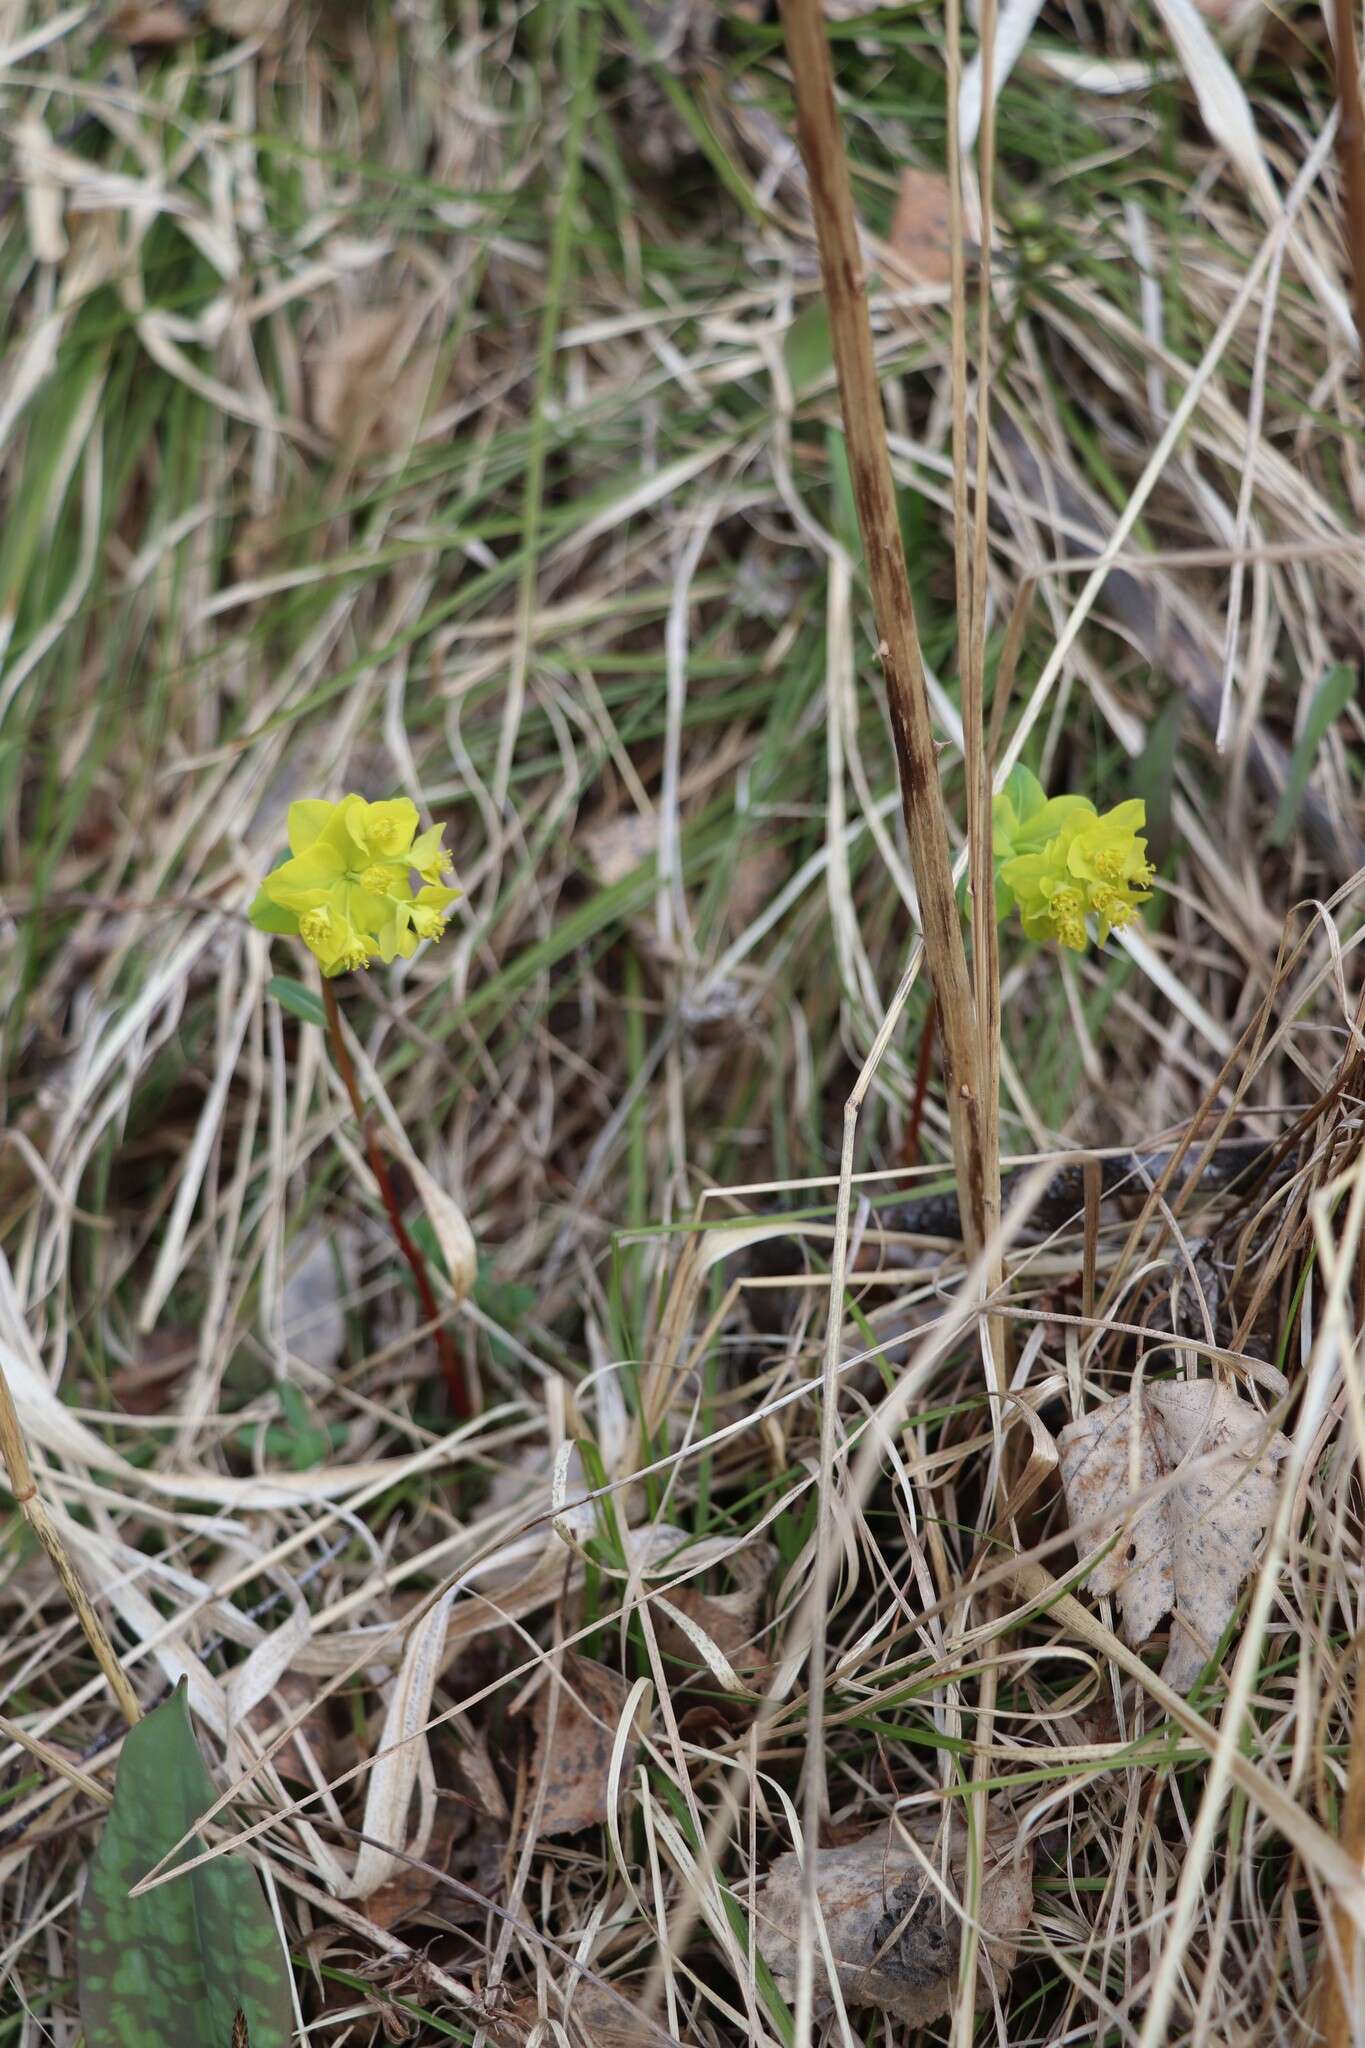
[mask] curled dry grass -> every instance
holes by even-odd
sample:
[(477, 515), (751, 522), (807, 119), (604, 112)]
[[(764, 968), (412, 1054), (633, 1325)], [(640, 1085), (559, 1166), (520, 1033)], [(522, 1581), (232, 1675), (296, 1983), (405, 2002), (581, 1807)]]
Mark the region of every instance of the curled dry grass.
[[(1222, 1665), (1182, 1721), (1093, 1604), (1038, 1601), (1074, 1561), (1042, 1436), (997, 1517), (1000, 1448), (953, 1246), (896, 1233), (924, 990), (877, 1044), (916, 926), (849, 506), (787, 75), (773, 22), (677, 11), (210, 8), (181, 39), (130, 47), (106, 11), (12, 9), (0, 30), (4, 120), (15, 146), (0, 235), (8, 293), (0, 394), (5, 1147), (0, 1153), (0, 1343), (47, 1508), (146, 1703), (185, 1671), (202, 1737), (268, 1872), (314, 2039), (534, 2037), (776, 2042), (787, 2024), (752, 1953), (759, 1876), (791, 1846), (813, 1724), (836, 1831), (991, 1787), (1035, 1847), (1037, 1907), (1018, 1969), (980, 2025), (1006, 2042), (1305, 2041), (1330, 1939), (1351, 1947), (1339, 1878), (1361, 1588), (1360, 703), (1311, 752), (1309, 786), (1274, 824), (1321, 678), (1361, 656), (1359, 402), (1320, 26), (1258, 22), (1238, 55), (1257, 145), (1229, 114), (1216, 148), (1159, 27), (1126, 14), (1086, 20), (1101, 95), (1068, 74), (1077, 26), (1046, 14), (999, 107), (987, 677), (1013, 617), (1022, 633), (1001, 758), (1025, 745), (1050, 785), (1148, 794), (1163, 875), (1154, 914), (1128, 948), (1063, 963), (1002, 941), (1001, 1138), (1010, 1160), (1144, 1142), (1191, 1125), (1293, 1137), (1286, 1171), (1249, 1206), (1218, 1196), (1019, 1238), (1005, 1301), (1015, 1414), (1050, 1432), (1124, 1378), (1163, 1293), (1205, 1301), (1181, 1337), (1291, 1438), (1290, 1484)], [(266, 992), (272, 964), (241, 912), (293, 794), (404, 787), (450, 824), (468, 903), (445, 946), (347, 996), (372, 1098), (471, 1217), (481, 1278), (453, 1325), (484, 1390), (483, 1416), (452, 1431), (340, 1088), (313, 1029)], [(882, 247), (901, 166), (943, 163), (943, 50), (938, 15), (892, 10), (834, 24), (856, 194), (879, 269), (873, 316), (951, 818), (965, 818), (954, 652), (948, 284), (900, 277)], [(0, 2039), (74, 2041), (73, 1900), (122, 1725), (71, 1611), (11, 1515), (0, 1653)], [(613, 1666), (639, 1710), (640, 1754), (611, 1745), (607, 1829), (537, 1839), (531, 1697), (576, 1649)], [(818, 1392), (843, 1103), (867, 1062), (832, 1432), (821, 1451)], [(668, 1617), (698, 1594), (737, 1690)], [(823, 1715), (813, 1721), (803, 1658), (817, 1604), (826, 1644)], [(417, 1859), (439, 1874), (378, 1913), (370, 1886)], [(949, 1150), (942, 1093), (930, 1088), (921, 1140), (930, 1178)], [(439, 1787), (429, 1839), (408, 1808), (419, 1748)], [(785, 1218), (760, 1271), (733, 1230)]]

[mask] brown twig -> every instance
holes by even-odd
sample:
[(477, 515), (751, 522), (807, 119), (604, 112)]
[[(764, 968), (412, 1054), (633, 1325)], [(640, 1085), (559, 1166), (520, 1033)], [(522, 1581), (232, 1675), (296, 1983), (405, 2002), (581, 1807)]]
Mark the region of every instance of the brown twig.
[(782, 0), (782, 12), (794, 86), (800, 144), (809, 182), (854, 494), (879, 640), (878, 655), (884, 670), (907, 836), (943, 1050), (953, 1154), (965, 1246), (974, 1257), (985, 1242), (986, 1196), (975, 1019), (950, 856), (924, 672), (906, 567), (868, 314), (861, 252), (820, 0)]
[(1360, 348), (1362, 373), (1365, 377), (1365, 119), (1362, 115), (1359, 65), (1352, 0), (1333, 0), (1333, 46), (1339, 114), (1337, 152), (1344, 188), (1344, 230), (1352, 281), (1353, 305)]
[(323, 995), (332, 1052), (354, 1113), (394, 1237), (410, 1269), (426, 1319), (433, 1325), (439, 1360), (455, 1415), (464, 1420), (471, 1412), (467, 1389), (448, 1329), (444, 1325), (423, 1254), (407, 1230), (388, 1167), (381, 1150), (370, 1114), (361, 1094), (345, 1038), (334, 983), (323, 978)]
[(130, 1727), (141, 1719), (140, 1704), (109, 1637), (75, 1569), (39, 1495), (29, 1461), (17, 1412), (4, 1372), (0, 1368), (0, 1451), (17, 1507), (48, 1556), (101, 1669)]

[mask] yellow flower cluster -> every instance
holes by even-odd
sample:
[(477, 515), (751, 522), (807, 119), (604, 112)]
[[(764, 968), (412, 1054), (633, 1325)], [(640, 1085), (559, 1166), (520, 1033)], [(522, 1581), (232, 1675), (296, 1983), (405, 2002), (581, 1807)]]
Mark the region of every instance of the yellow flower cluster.
[[(323, 975), (332, 977), (371, 963), (411, 956), (420, 940), (440, 940), (447, 910), (460, 893), (443, 879), (452, 873), (450, 857), (442, 845), (443, 826), (418, 833), (419, 815), (412, 801), (402, 797), (372, 803), (353, 793), (334, 804), (319, 799), (294, 802), (287, 813), (290, 857), (266, 877), (250, 910), (251, 922), (262, 931), (299, 936), (319, 962)], [(414, 873), (422, 886), (413, 889)]]
[(1088, 936), (1087, 917), (1096, 918), (1100, 942), (1132, 921), (1140, 904), (1148, 899), (1153, 870), (1146, 858), (1145, 805), (1140, 799), (1128, 800), (1100, 815), (1088, 799), (1074, 794), (1047, 799), (1035, 776), (1020, 767), (993, 804), (993, 824), (998, 916), (1004, 917), (1017, 903), (1026, 935), (1038, 941), (1056, 940), (1073, 951), (1084, 951)]

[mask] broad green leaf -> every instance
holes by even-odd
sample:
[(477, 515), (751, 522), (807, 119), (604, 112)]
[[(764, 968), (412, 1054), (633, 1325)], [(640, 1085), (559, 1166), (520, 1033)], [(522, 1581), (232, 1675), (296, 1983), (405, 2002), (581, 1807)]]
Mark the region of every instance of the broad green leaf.
[(814, 301), (791, 323), (785, 339), (784, 354), (787, 370), (794, 392), (798, 397), (828, 377), (833, 369), (833, 353), (827, 312), (822, 298)]
[(1356, 687), (1356, 672), (1350, 664), (1340, 663), (1330, 668), (1316, 691), (1300, 736), (1293, 749), (1286, 782), (1268, 837), (1273, 846), (1282, 847), (1291, 835), (1319, 747), (1333, 721), (1343, 713), (1353, 699)]
[[(265, 1457), (268, 1465), (283, 1465), (295, 1471), (315, 1469), (345, 1440), (345, 1427), (339, 1424), (323, 1426), (315, 1422), (305, 1396), (291, 1382), (281, 1382), (276, 1389), (285, 1421), (266, 1425), (264, 1440)], [(246, 1455), (253, 1454), (259, 1439), (259, 1424), (234, 1431), (233, 1440)]]
[(1047, 801), (1046, 794), (1037, 777), (1022, 763), (1014, 768), (1007, 781), (1003, 793), (1008, 799), (1020, 824), (1026, 825), (1032, 816), (1041, 810)]
[(1173, 801), (1175, 760), (1184, 712), (1184, 699), (1177, 694), (1171, 698), (1151, 727), (1143, 751), (1134, 764), (1133, 778), (1135, 791), (1145, 801), (1149, 857), (1159, 870), (1170, 857), (1174, 840)]
[[(242, 1855), (224, 1855), (135, 1899), (127, 1894), (201, 1817), (218, 1796), (193, 1738), (183, 1680), (171, 1697), (128, 1733), (119, 1763), (113, 1805), (90, 1867), (78, 1921), (79, 2003), (86, 2048), (231, 2048), (238, 2012), (244, 2016), (251, 2048), (287, 2048), (294, 2030), (287, 1964), (256, 1873)], [(205, 1846), (195, 1835), (175, 1862), (189, 1861)]]
[(294, 980), (283, 976), (273, 976), (268, 983), (268, 991), (284, 1009), (306, 1022), (325, 1028), (326, 1016), (320, 1000), (310, 989)]

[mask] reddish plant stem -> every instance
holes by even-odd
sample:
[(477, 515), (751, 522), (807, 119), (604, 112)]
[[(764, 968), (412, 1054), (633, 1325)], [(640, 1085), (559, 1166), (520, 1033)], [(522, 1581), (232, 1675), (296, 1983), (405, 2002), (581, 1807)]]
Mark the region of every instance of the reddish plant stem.
[(1344, 229), (1350, 267), (1357, 332), (1362, 354), (1362, 371), (1365, 375), (1365, 123), (1363, 119), (1353, 0), (1333, 0), (1332, 16), (1335, 71), (1339, 110), (1337, 149), (1344, 190)]
[(912, 1166), (918, 1163), (920, 1155), (920, 1141), (925, 1102), (935, 1040), (936, 1016), (934, 1006), (930, 1003), (920, 1038), (910, 1114), (902, 1146), (901, 1157), (905, 1165)]
[(388, 1167), (381, 1150), (369, 1111), (362, 1097), (345, 1039), (333, 981), (323, 978), (323, 995), (332, 1052), (355, 1116), (393, 1234), (411, 1272), (425, 1316), (432, 1325), (441, 1368), (456, 1417), (466, 1419), (471, 1412), (467, 1390), (449, 1330), (445, 1327), (423, 1254), (407, 1230)]

